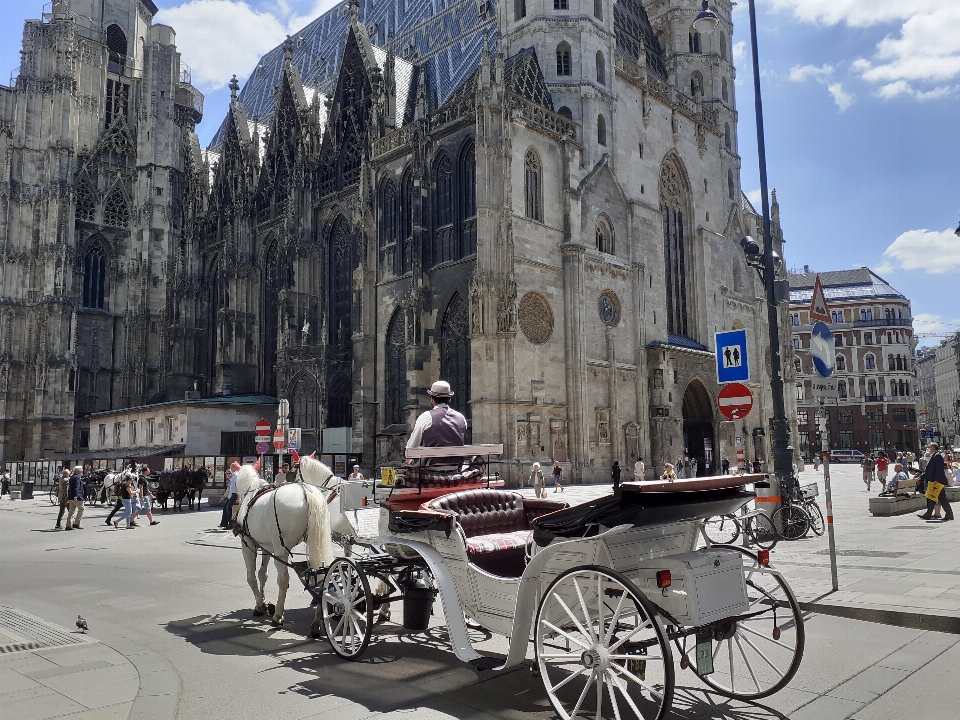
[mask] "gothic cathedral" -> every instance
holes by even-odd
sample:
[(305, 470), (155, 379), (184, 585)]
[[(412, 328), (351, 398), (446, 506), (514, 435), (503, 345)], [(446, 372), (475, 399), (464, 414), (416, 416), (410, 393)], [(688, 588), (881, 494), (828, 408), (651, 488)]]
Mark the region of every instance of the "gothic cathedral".
[[(448, 379), (475, 443), (504, 443), (503, 475), (516, 481), (534, 461), (560, 461), (574, 481), (608, 480), (613, 460), (629, 466), (642, 455), (650, 472), (685, 456), (700, 460), (701, 473), (719, 471), (721, 454), (734, 463), (737, 445), (764, 460), (763, 431), (771, 414), (768, 343), (761, 285), (744, 261), (738, 240), (747, 233), (760, 238), (757, 214), (740, 190), (730, 2), (715, 2), (722, 23), (707, 37), (692, 30), (699, 0), (347, 0), (263, 57), (242, 88), (234, 78), (229, 111), (209, 148), (200, 151), (194, 131), (203, 103), (176, 51), (173, 29), (152, 23), (150, 0), (115, 0), (100, 32), (81, 26), (79, 6), (103, 0), (59, 0), (43, 21), (27, 23), (19, 78), (0, 92), (0, 241), (3, 257), (0, 309), (0, 461), (83, 447), (74, 419), (97, 410), (173, 399), (195, 389), (205, 395), (258, 393), (287, 399), (308, 451), (321, 445), (322, 429), (341, 428), (367, 468), (396, 461), (433, 380)], [(716, 411), (715, 332), (746, 328), (756, 411), (746, 421), (726, 422)], [(782, 255), (782, 237), (774, 203), (774, 242)], [(785, 374), (792, 370), (792, 346), (783, 345)]]

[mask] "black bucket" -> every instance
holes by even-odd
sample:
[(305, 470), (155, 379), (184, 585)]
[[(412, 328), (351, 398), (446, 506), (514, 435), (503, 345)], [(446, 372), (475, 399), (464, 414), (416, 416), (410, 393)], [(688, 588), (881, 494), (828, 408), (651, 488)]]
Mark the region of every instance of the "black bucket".
[(432, 588), (406, 587), (403, 593), (403, 627), (408, 631), (421, 632), (428, 629), (433, 604), (438, 591)]

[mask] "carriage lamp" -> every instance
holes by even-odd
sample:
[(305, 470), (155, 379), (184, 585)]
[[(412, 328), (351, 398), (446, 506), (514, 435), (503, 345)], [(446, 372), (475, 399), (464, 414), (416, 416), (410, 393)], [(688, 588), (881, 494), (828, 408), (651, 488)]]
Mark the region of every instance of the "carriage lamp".
[(660, 570), (656, 572), (657, 587), (660, 589), (664, 589), (670, 587), (672, 583), (671, 572), (670, 570)]
[(770, 551), (767, 549), (762, 549), (758, 551), (758, 561), (760, 565), (765, 567), (769, 566), (770, 562)]

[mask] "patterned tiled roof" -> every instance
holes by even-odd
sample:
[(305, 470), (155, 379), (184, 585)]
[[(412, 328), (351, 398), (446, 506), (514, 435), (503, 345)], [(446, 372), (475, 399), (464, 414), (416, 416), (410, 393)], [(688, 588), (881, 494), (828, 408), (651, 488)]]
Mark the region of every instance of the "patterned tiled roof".
[[(895, 289), (885, 280), (866, 267), (856, 269), (837, 271), (828, 271), (819, 273), (826, 300), (852, 300), (870, 298), (893, 298), (906, 299), (904, 295)], [(788, 277), (790, 285), (790, 302), (795, 303), (808, 302), (812, 299), (813, 290), (818, 273), (790, 273)]]
[[(428, 100), (432, 108), (440, 106), (479, 66), (482, 43), (486, 37), (491, 52), (495, 51), (496, 29), (492, 5), (476, 0), (360, 0), (359, 19), (365, 25), (380, 62), (376, 48), (386, 47), (392, 33), (397, 57), (409, 62), (397, 64), (397, 108), (401, 107), (400, 83), (404, 81), (411, 86), (412, 64), (425, 63), (430, 93)], [(332, 95), (350, 21), (348, 2), (343, 2), (319, 17), (293, 36), (295, 46), (292, 62), (299, 70), (305, 86), (317, 86), (323, 94)], [(282, 44), (263, 56), (238, 95), (249, 118), (265, 119), (272, 113), (275, 103), (275, 87), (279, 86), (284, 60), (284, 50)], [(222, 124), (210, 146), (219, 146), (224, 128)]]
[(554, 108), (552, 98), (548, 90), (534, 48), (525, 48), (506, 60), (504, 67), (504, 85), (513, 92), (552, 111)]
[(673, 334), (668, 334), (668, 339), (666, 342), (659, 340), (650, 341), (647, 345), (648, 348), (655, 348), (678, 349), (708, 354), (713, 356), (713, 352), (705, 346), (689, 337)]

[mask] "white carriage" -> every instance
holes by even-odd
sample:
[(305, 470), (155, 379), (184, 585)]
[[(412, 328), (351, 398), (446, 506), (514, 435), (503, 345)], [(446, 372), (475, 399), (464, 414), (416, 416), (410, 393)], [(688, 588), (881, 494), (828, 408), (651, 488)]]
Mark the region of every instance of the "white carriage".
[[(439, 595), (453, 651), (460, 660), (481, 667), (507, 669), (527, 661), (532, 640), (533, 657), (551, 702), (559, 717), (663, 718), (670, 709), (677, 665), (693, 670), (710, 688), (734, 698), (757, 699), (778, 691), (794, 676), (801, 659), (805, 638), (799, 606), (782, 575), (769, 565), (769, 552), (710, 544), (701, 530), (704, 518), (735, 512), (755, 496), (743, 486), (763, 476), (728, 476), (665, 482), (627, 482), (612, 494), (574, 507), (489, 486), (490, 475), (461, 478), (463, 485), (424, 483), (394, 490), (381, 502), (377, 534), (358, 532), (356, 521), (346, 522), (352, 510), (362, 506), (360, 495), (343, 483), (331, 508), (332, 528), (348, 555), (334, 561), (317, 587), (324, 630), (333, 650), (348, 660), (358, 658), (367, 648), (377, 614), (384, 605), (402, 599), (406, 629), (425, 631), (434, 599)], [(510, 640), (507, 658), (482, 657), (472, 646), (467, 627), (468, 620)], [(478, 445), (455, 448), (411, 448), (408, 458), (464, 456), (485, 459), (503, 452), (501, 445)], [(367, 547), (367, 554), (354, 554), (355, 546)]]

